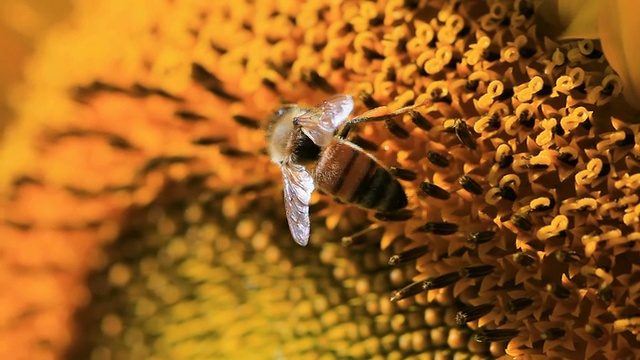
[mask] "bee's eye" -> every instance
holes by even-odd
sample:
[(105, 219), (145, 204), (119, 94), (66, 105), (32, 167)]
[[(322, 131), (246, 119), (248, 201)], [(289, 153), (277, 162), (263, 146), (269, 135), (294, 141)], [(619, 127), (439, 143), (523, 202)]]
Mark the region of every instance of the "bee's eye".
[(276, 117), (280, 117), (284, 115), (289, 109), (287, 108), (282, 108), (278, 110), (274, 113), (275, 118)]

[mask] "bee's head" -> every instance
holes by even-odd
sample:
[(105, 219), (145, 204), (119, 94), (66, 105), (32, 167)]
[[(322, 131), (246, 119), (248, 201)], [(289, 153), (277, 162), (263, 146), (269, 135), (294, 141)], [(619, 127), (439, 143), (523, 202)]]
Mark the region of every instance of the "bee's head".
[(304, 110), (293, 104), (283, 106), (274, 112), (269, 118), (266, 131), (267, 149), (272, 161), (279, 164), (288, 157), (287, 146), (293, 134), (294, 128), (294, 118), (304, 113)]

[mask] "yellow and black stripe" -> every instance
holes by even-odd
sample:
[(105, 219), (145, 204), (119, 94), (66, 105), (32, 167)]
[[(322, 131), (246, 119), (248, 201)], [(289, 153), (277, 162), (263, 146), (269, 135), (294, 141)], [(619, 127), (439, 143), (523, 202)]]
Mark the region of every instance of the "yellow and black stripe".
[(400, 183), (392, 176), (390, 172), (377, 162), (373, 157), (359, 149), (354, 145), (347, 142), (341, 142), (335, 141), (324, 149), (316, 166), (314, 173), (316, 183), (319, 188), (345, 202), (356, 204), (364, 208), (385, 212), (394, 211), (403, 208), (407, 205), (407, 197)]

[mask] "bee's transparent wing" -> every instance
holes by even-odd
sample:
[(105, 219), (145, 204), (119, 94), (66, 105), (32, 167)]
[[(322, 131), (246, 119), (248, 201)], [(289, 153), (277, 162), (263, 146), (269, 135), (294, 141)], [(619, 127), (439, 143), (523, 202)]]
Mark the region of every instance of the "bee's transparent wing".
[(314, 108), (310, 109), (306, 112), (296, 118), (297, 123), (301, 126), (304, 133), (317, 145), (322, 147), (328, 145), (333, 137), (334, 133), (346, 120), (353, 110), (354, 104), (353, 98), (349, 95), (343, 94), (339, 94), (331, 97)]
[(312, 178), (308, 171), (301, 165), (285, 162), (282, 166), (284, 189), (284, 198), (286, 215), (291, 233), (296, 243), (303, 246), (307, 245), (310, 231), (309, 204), (314, 187), (314, 183)]

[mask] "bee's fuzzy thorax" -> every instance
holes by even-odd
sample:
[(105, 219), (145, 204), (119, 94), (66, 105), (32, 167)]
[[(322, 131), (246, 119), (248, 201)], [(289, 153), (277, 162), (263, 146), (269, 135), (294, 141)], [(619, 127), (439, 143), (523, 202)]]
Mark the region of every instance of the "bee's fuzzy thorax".
[(285, 111), (280, 115), (274, 115), (267, 126), (266, 137), (267, 143), (268, 145), (267, 150), (272, 162), (279, 164), (283, 162), (288, 156), (287, 148), (290, 147), (290, 140), (295, 130), (294, 120), (296, 116), (303, 112), (298, 106), (292, 106), (285, 109)]

